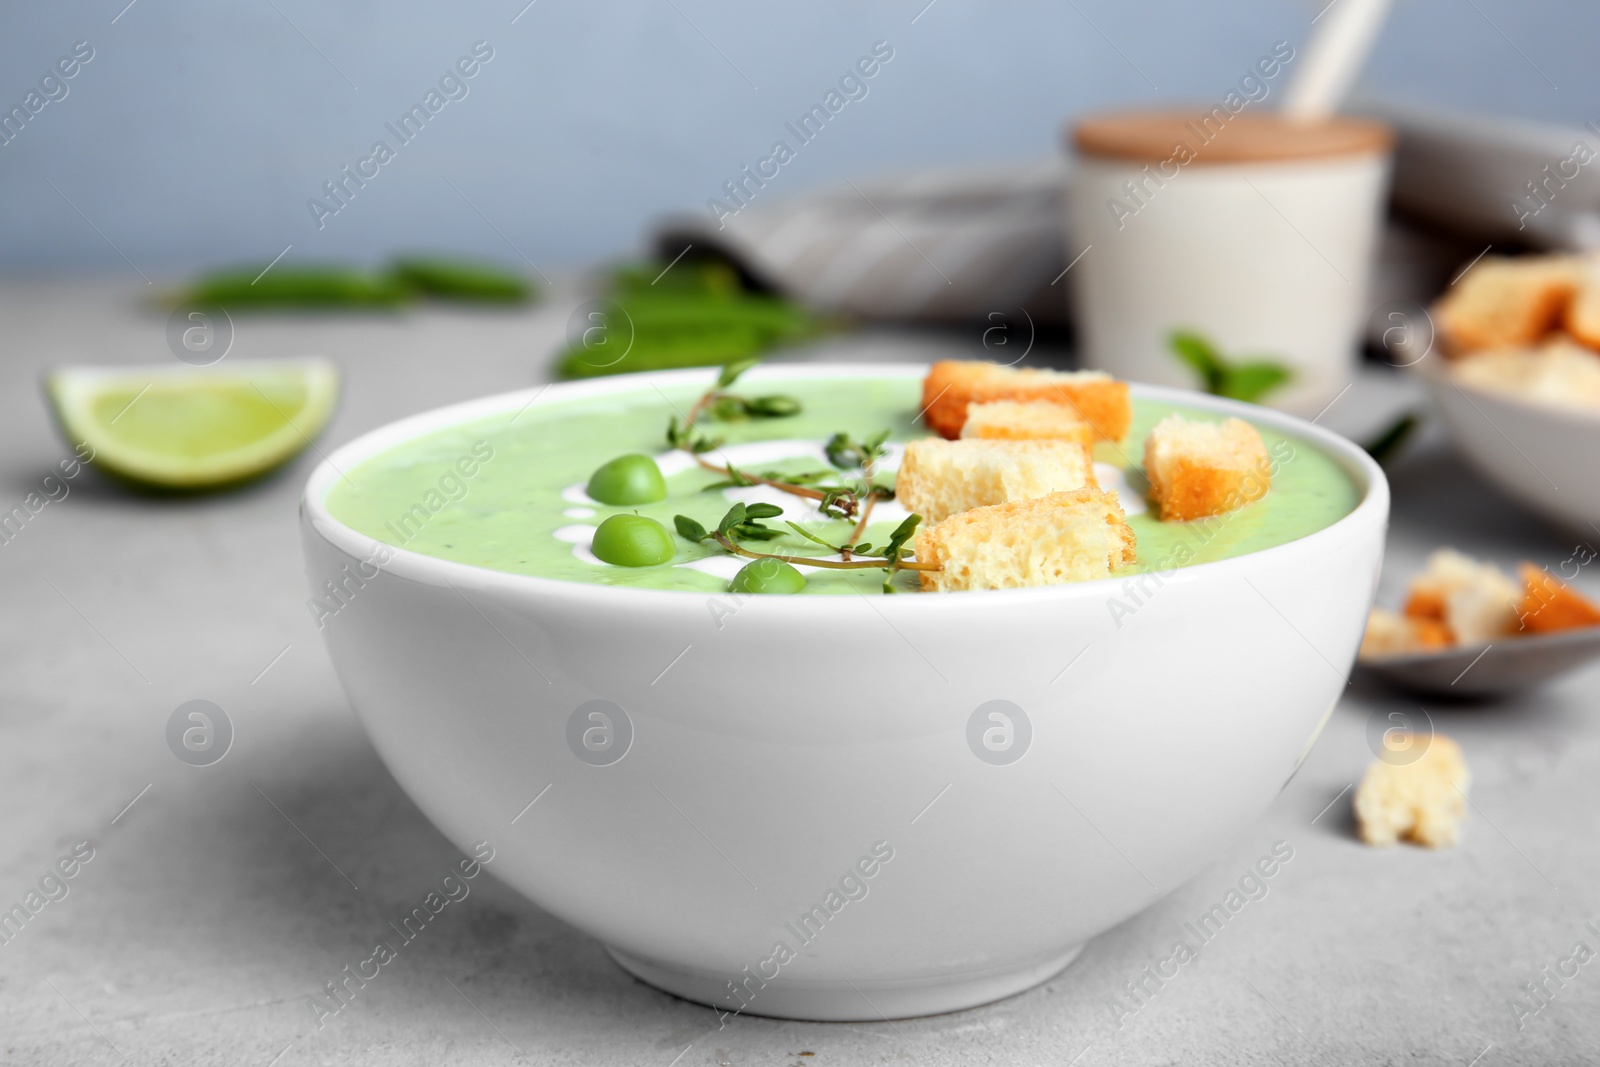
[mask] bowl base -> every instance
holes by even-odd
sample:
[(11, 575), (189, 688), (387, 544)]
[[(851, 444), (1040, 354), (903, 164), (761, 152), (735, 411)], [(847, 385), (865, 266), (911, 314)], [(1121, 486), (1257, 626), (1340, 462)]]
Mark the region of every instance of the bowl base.
[(753, 992), (747, 1005), (730, 991), (730, 975), (654, 962), (608, 946), (605, 951), (625, 970), (647, 984), (678, 997), (733, 1013), (818, 1022), (875, 1021), (939, 1014), (975, 1007), (1023, 992), (1055, 976), (1075, 959), (1082, 949), (1081, 943), (1062, 953), (1018, 967), (949, 978), (915, 981), (807, 982), (785, 979), (781, 974)]

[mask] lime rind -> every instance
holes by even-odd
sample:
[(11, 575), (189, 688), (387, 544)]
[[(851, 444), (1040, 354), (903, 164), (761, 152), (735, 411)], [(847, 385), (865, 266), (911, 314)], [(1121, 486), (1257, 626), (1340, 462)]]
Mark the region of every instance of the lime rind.
[(332, 363), (317, 358), (275, 361), (238, 361), (223, 367), (77, 367), (55, 372), (46, 379), (45, 389), (61, 429), (71, 444), (107, 473), (141, 487), (177, 491), (200, 491), (248, 481), (281, 467), (305, 450), (331, 419), (339, 393), (339, 373)]

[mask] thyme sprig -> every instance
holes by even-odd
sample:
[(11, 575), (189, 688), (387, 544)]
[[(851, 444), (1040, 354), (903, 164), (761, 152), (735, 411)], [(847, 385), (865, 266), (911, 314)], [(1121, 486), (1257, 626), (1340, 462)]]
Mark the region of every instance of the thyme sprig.
[(762, 519), (781, 517), (783, 510), (772, 503), (733, 504), (714, 530), (709, 530), (696, 520), (680, 514), (674, 517), (674, 524), (680, 536), (695, 543), (711, 540), (732, 554), (751, 559), (773, 559), (788, 563), (838, 570), (882, 569), (886, 571), (884, 589), (891, 592), (889, 581), (897, 570), (935, 571), (938, 565), (907, 559), (908, 545), (922, 519), (914, 513), (899, 524), (882, 547), (875, 550), (871, 544), (833, 545), (792, 522), (785, 520), (789, 527), (806, 539), (841, 555), (848, 552), (864, 558), (835, 560), (806, 556), (761, 552), (745, 546), (741, 541), (767, 541), (783, 535), (783, 531), (764, 525)]
[[(874, 503), (881, 498), (892, 497), (893, 493), (873, 484), (877, 461), (888, 453), (884, 446), (891, 431), (884, 430), (862, 442), (857, 442), (847, 433), (834, 433), (824, 447), (825, 455), (833, 466), (842, 470), (859, 469), (863, 472), (863, 489), (857, 499), (862, 501), (849, 541), (858, 541), (866, 529)], [(851, 557), (852, 547), (848, 544), (842, 550), (843, 557), (847, 562)]]
[(813, 502), (825, 517), (853, 522), (851, 533), (843, 544), (835, 545), (790, 520), (784, 523), (798, 535), (841, 557), (834, 559), (757, 551), (744, 542), (766, 542), (785, 534), (762, 521), (783, 516), (783, 508), (770, 503), (734, 503), (713, 531), (686, 515), (676, 515), (673, 522), (679, 535), (696, 544), (710, 541), (733, 555), (836, 570), (884, 570), (883, 590), (891, 594), (894, 574), (900, 570), (935, 571), (939, 566), (908, 559), (908, 546), (922, 518), (914, 513), (900, 523), (881, 547), (862, 541), (875, 501), (894, 498), (894, 488), (876, 482), (877, 465), (887, 454), (888, 429), (858, 440), (847, 433), (834, 433), (823, 448), (831, 469), (793, 473), (774, 471), (755, 473), (735, 468), (730, 462), (712, 463), (703, 454), (717, 450), (723, 442), (699, 430), (700, 420), (733, 421), (749, 418), (785, 417), (800, 412), (800, 402), (787, 396), (744, 398), (727, 391), (758, 361), (748, 359), (725, 366), (712, 386), (681, 419), (670, 419), (667, 434), (668, 445), (688, 452), (701, 467), (723, 477), (705, 486), (706, 490), (764, 485)]
[(842, 470), (862, 469), (870, 475), (875, 463), (888, 453), (884, 446), (891, 431), (886, 429), (862, 442), (856, 442), (849, 433), (834, 433), (824, 445), (824, 452), (829, 462), (835, 467)]
[(887, 429), (858, 443), (847, 433), (834, 433), (825, 446), (825, 454), (836, 471), (861, 471), (862, 477), (835, 486), (821, 483), (838, 478), (834, 469), (793, 474), (771, 471), (756, 473), (739, 470), (726, 460), (720, 465), (705, 458), (705, 453), (717, 451), (724, 441), (707, 435), (698, 427), (702, 418), (718, 421), (787, 417), (799, 413), (801, 405), (794, 397), (778, 395), (747, 398), (727, 392), (758, 360), (734, 361), (723, 367), (711, 389), (702, 395), (683, 418), (671, 417), (666, 435), (669, 446), (688, 452), (703, 469), (723, 475), (723, 479), (703, 487), (709, 489), (765, 485), (813, 502), (826, 517), (857, 522), (852, 540), (859, 538), (875, 500), (893, 498), (893, 489), (873, 483), (876, 462), (886, 454)]
[(670, 419), (667, 434), (669, 444), (698, 456), (721, 446), (721, 439), (708, 437), (696, 429), (696, 423), (703, 416), (722, 422), (742, 421), (754, 418), (787, 418), (801, 412), (801, 404), (796, 398), (780, 394), (752, 397), (741, 396), (726, 392), (744, 373), (759, 363), (755, 358), (731, 362), (722, 368), (712, 388), (702, 395), (681, 421), (675, 415)]

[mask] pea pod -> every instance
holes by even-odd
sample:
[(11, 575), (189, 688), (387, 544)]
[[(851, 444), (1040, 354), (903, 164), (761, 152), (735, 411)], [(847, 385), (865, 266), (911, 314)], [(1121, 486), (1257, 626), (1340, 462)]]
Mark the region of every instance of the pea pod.
[[(667, 264), (648, 264), (625, 267), (611, 274), (603, 343), (589, 348), (570, 347), (558, 356), (557, 374), (567, 378), (583, 378), (628, 372), (718, 365), (755, 356), (776, 345), (794, 343), (820, 331), (819, 321), (798, 305), (770, 294), (747, 291), (738, 269), (726, 261), (688, 258)], [(776, 416), (782, 411), (749, 413)]]
[(410, 298), (409, 292), (390, 275), (337, 266), (290, 266), (279, 264), (268, 269), (261, 267), (220, 271), (203, 276), (181, 297), (184, 303), (215, 304), (227, 309), (300, 308), (326, 309), (341, 308), (393, 308), (405, 304)]
[(653, 293), (624, 295), (615, 301), (614, 308), (626, 313), (637, 329), (663, 329), (688, 328), (708, 324), (721, 326), (738, 324), (761, 329), (774, 336), (798, 335), (811, 327), (811, 317), (801, 309), (786, 301), (766, 296), (727, 297), (692, 294), (678, 295)]
[(523, 303), (534, 293), (529, 281), (518, 273), (488, 263), (440, 257), (407, 256), (396, 259), (393, 264), (393, 272), (399, 283), (416, 292), (440, 299), (494, 303)]
[(563, 378), (587, 378), (613, 374), (705, 366), (720, 366), (732, 360), (752, 355), (765, 348), (766, 338), (758, 331), (736, 326), (719, 329), (709, 329), (690, 334), (667, 336), (636, 334), (624, 354), (615, 354), (604, 348), (573, 347), (566, 350), (559, 362), (558, 371)]
[(695, 293), (733, 297), (740, 296), (744, 292), (738, 271), (730, 264), (720, 261), (686, 258), (665, 267), (655, 263), (636, 264), (618, 269), (611, 275), (611, 290), (618, 295), (638, 293)]

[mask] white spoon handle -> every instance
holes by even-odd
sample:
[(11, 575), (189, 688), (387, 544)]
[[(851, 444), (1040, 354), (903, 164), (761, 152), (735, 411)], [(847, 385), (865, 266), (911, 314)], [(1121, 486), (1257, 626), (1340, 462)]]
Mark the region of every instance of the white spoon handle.
[(1312, 37), (1304, 49), (1304, 56), (1286, 92), (1282, 111), (1293, 121), (1311, 122), (1327, 118), (1339, 108), (1365, 61), (1385, 18), (1390, 0), (1333, 0), (1314, 21)]

